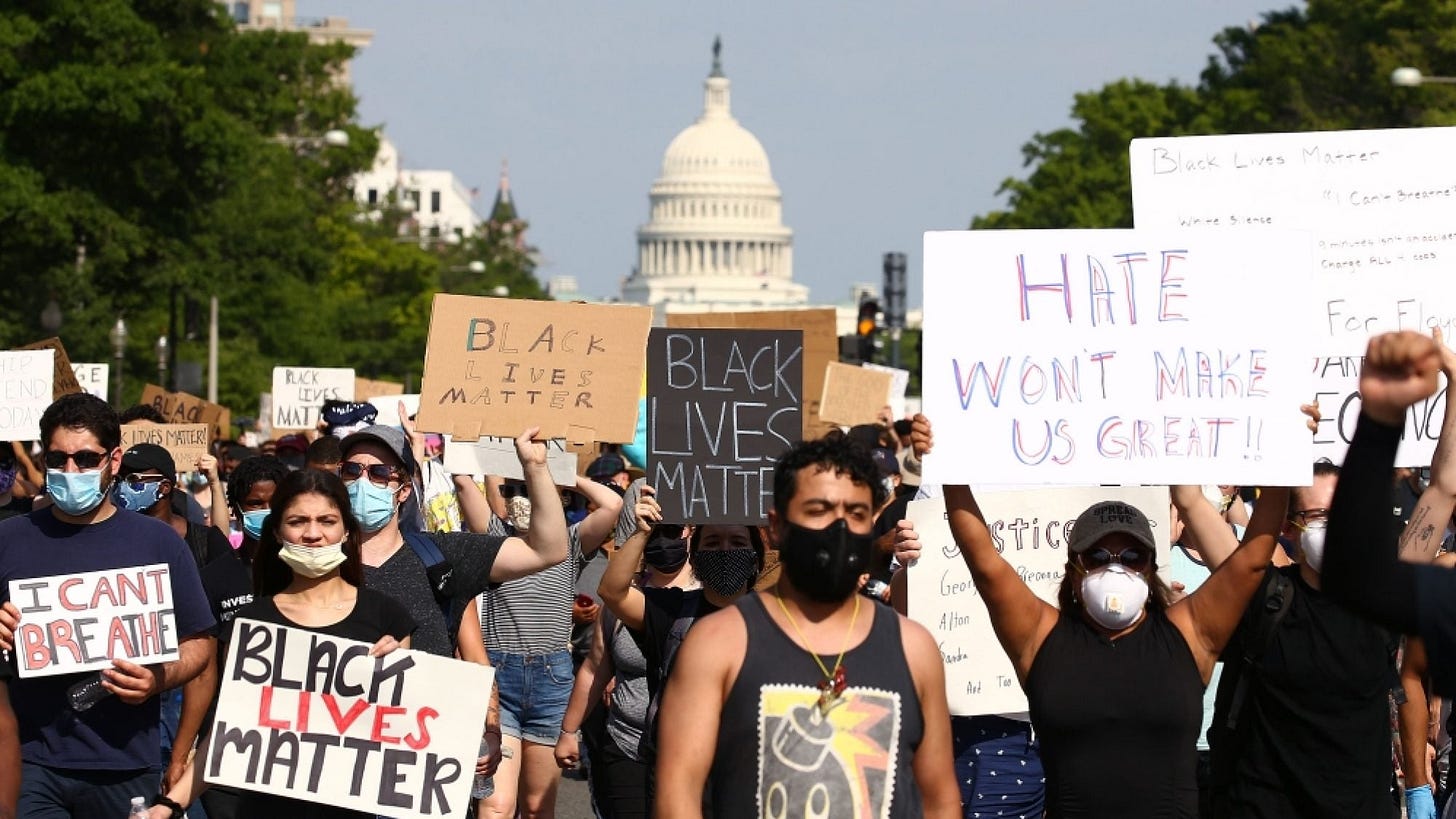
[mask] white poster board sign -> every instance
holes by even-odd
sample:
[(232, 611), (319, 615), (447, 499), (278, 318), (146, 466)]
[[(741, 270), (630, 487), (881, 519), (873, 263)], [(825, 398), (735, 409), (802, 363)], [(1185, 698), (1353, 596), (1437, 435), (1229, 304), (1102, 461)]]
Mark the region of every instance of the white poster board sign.
[(9, 599), (19, 607), (21, 621), (14, 636), (18, 676), (28, 678), (110, 668), (114, 657), (145, 665), (178, 659), (178, 645), (168, 564), (151, 564), (143, 566), (9, 581)]
[(1206, 231), (932, 231), (925, 234), (925, 311), (922, 370), (924, 411), (935, 424), (936, 449), (925, 461), (925, 482), (1073, 485), (1172, 483), (1306, 484), (1312, 459), (1310, 439), (1298, 406), (1311, 398), (1308, 335), (1285, 308), (1306, 293), (1309, 250), (1306, 234), (1268, 232), (1236, 245)]
[(368, 658), (369, 644), (239, 617), (229, 646), (207, 759), (199, 759), (208, 782), (392, 817), (459, 816), (467, 805), (493, 681), (492, 668), (401, 648), (378, 659)]
[(0, 441), (27, 441), (40, 439), (39, 418), (52, 402), (54, 378), (54, 351), (50, 349), (0, 351)]
[(906, 394), (909, 384), (910, 371), (869, 362), (865, 362), (860, 365), (867, 369), (891, 373), (892, 379), (888, 401), (895, 420), (907, 417), (907, 409)]
[(324, 401), (331, 399), (353, 401), (355, 377), (353, 368), (287, 367), (274, 367), (273, 372), (271, 396), (272, 403), (271, 426), (275, 434), (282, 430), (312, 430), (317, 426)]
[[(984, 603), (974, 585), (972, 577), (950, 533), (942, 498), (910, 502), (906, 516), (914, 523), (922, 545), (921, 557), (907, 569), (907, 615), (929, 629), (940, 648), (945, 666), (948, 701), (953, 715), (1001, 714), (1027, 711), (1027, 702), (1012, 665), (996, 637)], [(1037, 596), (1055, 606), (1067, 559), (1066, 542), (1076, 517), (1089, 506), (1101, 500), (1121, 500), (1142, 510), (1153, 525), (1160, 576), (1167, 581), (1170, 559), (1168, 534), (1169, 494), (1166, 487), (1085, 487), (976, 493), (978, 501), (1000, 551)]]
[(71, 366), (77, 382), (85, 392), (105, 400), (109, 400), (109, 383), (110, 365), (106, 363), (84, 363), (72, 362)]
[[(524, 474), (516, 452), (514, 439), (484, 435), (476, 441), (460, 441), (445, 435), (444, 468), (451, 475), (495, 475), (505, 479), (524, 480)], [(577, 454), (568, 447), (564, 438), (546, 439), (547, 465), (555, 485), (563, 487), (576, 486)]]
[[(1251, 237), (1287, 230), (1308, 230), (1314, 235), (1313, 284), (1296, 304), (1313, 318), (1316, 389), (1325, 419), (1316, 438), (1316, 455), (1341, 462), (1360, 407), (1355, 392), (1359, 361), (1369, 336), (1383, 331), (1444, 329), (1450, 344), (1456, 313), (1456, 280), (1448, 274), (1450, 262), (1456, 258), (1456, 182), (1441, 175), (1456, 148), (1456, 128), (1403, 129), (1137, 139), (1130, 146), (1135, 221), (1139, 228), (1192, 227), (1241, 232)], [(1445, 391), (1411, 408), (1396, 465), (1428, 466), (1434, 450), (1434, 432), (1440, 431)], [(1341, 408), (1348, 417), (1345, 425), (1331, 418)], [(1355, 366), (1334, 366), (1329, 363), (1351, 359)]]
[(420, 394), (396, 394), (369, 397), (368, 402), (378, 410), (374, 424), (393, 426), (401, 426), (401, 421), (399, 413), (399, 406), (402, 401), (408, 416), (412, 417), (419, 412)]

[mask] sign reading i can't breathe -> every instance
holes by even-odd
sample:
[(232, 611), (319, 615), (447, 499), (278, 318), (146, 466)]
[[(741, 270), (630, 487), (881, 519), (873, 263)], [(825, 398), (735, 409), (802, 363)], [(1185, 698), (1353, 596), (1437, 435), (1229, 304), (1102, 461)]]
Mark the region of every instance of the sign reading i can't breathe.
[(793, 330), (694, 329), (654, 329), (648, 341), (648, 438), (647, 471), (667, 521), (755, 525), (764, 522), (772, 502), (774, 462), (802, 436), (803, 333)]
[(203, 763), (205, 781), (380, 815), (403, 817), (459, 815), (467, 803), (493, 681), (492, 668), (401, 648), (378, 658), (369, 657), (370, 644), (299, 629), (239, 618), (224, 667), (210, 749)]
[(20, 619), (15, 638), (19, 677), (28, 678), (112, 667), (112, 658), (123, 658), (142, 665), (177, 659), (178, 641), (174, 617), (169, 568), (165, 563), (142, 566), (9, 581), (9, 599), (19, 607)]

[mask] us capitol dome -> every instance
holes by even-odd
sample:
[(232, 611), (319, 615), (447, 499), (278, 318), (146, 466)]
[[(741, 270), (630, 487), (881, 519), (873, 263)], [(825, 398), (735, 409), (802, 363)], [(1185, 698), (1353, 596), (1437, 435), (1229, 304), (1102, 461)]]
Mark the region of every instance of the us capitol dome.
[(670, 142), (664, 155), (659, 176), (649, 190), (649, 221), (637, 230), (638, 258), (634, 272), (622, 284), (623, 301), (654, 305), (661, 313), (801, 307), (808, 304), (808, 288), (792, 281), (792, 231), (782, 223), (782, 195), (772, 176), (768, 156), (758, 139), (731, 115), (729, 81), (721, 69), (721, 42), (714, 42), (712, 69), (705, 82), (703, 114)]

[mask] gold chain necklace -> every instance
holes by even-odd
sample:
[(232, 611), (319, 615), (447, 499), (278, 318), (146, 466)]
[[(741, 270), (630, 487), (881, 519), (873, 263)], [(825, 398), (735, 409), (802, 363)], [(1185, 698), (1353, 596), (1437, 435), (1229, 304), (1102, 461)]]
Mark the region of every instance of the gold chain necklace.
[(802, 648), (809, 654), (822, 673), (825, 679), (818, 684), (820, 695), (817, 703), (821, 716), (826, 716), (847, 687), (843, 662), (849, 642), (852, 637), (860, 605), (860, 595), (856, 594), (851, 620), (832, 672), (825, 665), (818, 654), (809, 649), (809, 644), (796, 621), (788, 610), (781, 595), (775, 594), (778, 605), (798, 638)]

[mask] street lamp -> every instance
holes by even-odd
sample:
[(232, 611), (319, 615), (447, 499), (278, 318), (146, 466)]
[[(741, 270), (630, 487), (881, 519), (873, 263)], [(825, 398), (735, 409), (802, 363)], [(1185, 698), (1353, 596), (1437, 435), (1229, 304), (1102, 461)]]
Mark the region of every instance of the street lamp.
[(504, 285), (498, 285), (493, 288), (492, 292), (493, 296), (500, 298), (507, 298), (510, 294), (509, 288)]
[(275, 142), (290, 146), (315, 149), (325, 146), (330, 147), (348, 147), (350, 143), (350, 136), (346, 131), (338, 129), (331, 129), (320, 136), (279, 136), (272, 138)]
[(1414, 87), (1426, 84), (1456, 84), (1456, 77), (1434, 76), (1425, 75), (1417, 68), (1407, 66), (1396, 68), (1391, 74), (1390, 79), (1392, 84), (1401, 87)]
[(123, 318), (119, 316), (109, 335), (113, 347), (115, 362), (114, 386), (112, 392), (112, 401), (119, 407), (121, 403), (122, 379), (123, 375), (122, 371), (126, 346), (128, 341), (128, 332)]
[(154, 347), (157, 358), (158, 380), (158, 386), (167, 388), (168, 352), (169, 345), (167, 336), (164, 334), (159, 337)]

